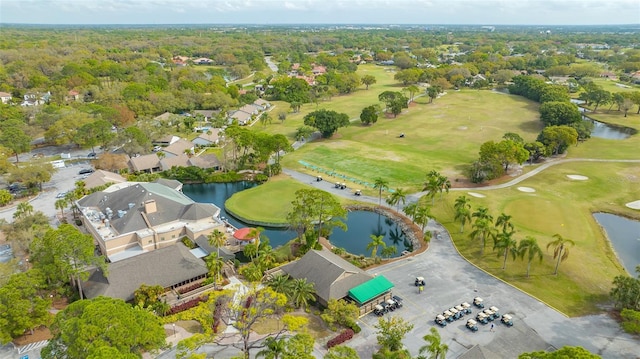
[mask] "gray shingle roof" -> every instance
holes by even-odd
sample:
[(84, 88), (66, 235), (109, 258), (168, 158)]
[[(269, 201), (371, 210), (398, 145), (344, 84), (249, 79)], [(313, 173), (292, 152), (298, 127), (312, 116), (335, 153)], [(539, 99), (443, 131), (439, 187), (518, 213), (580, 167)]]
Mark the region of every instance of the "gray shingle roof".
[(206, 274), (208, 271), (204, 262), (193, 255), (181, 242), (167, 247), (159, 249), (113, 263), (108, 265), (108, 277), (105, 278), (102, 271), (94, 270), (90, 277), (83, 285), (83, 290), (87, 298), (93, 298), (101, 295), (126, 300), (132, 300), (134, 291), (142, 284), (153, 285), (159, 285), (165, 288), (202, 275)]
[(148, 170), (160, 167), (160, 160), (156, 153), (152, 153), (154, 154), (150, 154), (137, 157), (134, 157), (129, 160), (130, 165), (133, 171), (136, 172)]
[(144, 202), (148, 200), (155, 200), (157, 212), (146, 214), (151, 226), (156, 226), (181, 219), (184, 214), (188, 216), (187, 220), (195, 220), (210, 217), (220, 209), (211, 204), (199, 204), (191, 209), (195, 202), (182, 193), (159, 183), (137, 183), (117, 190), (111, 190), (111, 188), (88, 195), (78, 201), (79, 207), (97, 207), (102, 213), (107, 214), (108, 208), (114, 213), (110, 221), (111, 226), (120, 234), (133, 232), (149, 228), (141, 215), (144, 210)]
[(306, 278), (308, 282), (314, 283), (317, 296), (326, 303), (330, 299), (339, 299), (347, 296), (349, 290), (373, 278), (374, 277), (335, 254), (325, 249), (321, 250), (312, 250), (296, 261), (283, 266), (281, 269), (291, 277), (297, 279), (302, 278)]

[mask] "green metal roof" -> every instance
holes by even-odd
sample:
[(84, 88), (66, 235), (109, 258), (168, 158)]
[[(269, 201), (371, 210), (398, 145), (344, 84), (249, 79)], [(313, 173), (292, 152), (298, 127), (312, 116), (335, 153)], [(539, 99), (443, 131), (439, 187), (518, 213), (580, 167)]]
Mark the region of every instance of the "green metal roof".
[(353, 288), (349, 291), (349, 297), (357, 301), (361, 305), (386, 292), (395, 286), (386, 278), (382, 275), (380, 275), (360, 285)]

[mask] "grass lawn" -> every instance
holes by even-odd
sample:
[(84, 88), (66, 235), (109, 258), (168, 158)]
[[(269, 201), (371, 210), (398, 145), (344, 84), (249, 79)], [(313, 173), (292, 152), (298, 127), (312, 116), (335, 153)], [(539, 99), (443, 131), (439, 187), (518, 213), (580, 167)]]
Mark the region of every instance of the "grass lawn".
[[(298, 161), (303, 160), (313, 165), (371, 183), (378, 177), (386, 179), (391, 188), (404, 188), (411, 192), (421, 191), (425, 173), (432, 169), (440, 171), (452, 180), (463, 177), (463, 167), (476, 159), (481, 143), (490, 140), (499, 141), (505, 132), (516, 132), (528, 141), (535, 139), (542, 126), (538, 119), (537, 104), (517, 96), (510, 96), (488, 91), (451, 91), (429, 105), (426, 98), (420, 98), (402, 114), (395, 118), (382, 118), (373, 126), (365, 127), (358, 123), (340, 130), (332, 139), (313, 142), (283, 158), (283, 166), (300, 170), (305, 170)], [(407, 133), (405, 138), (398, 138), (399, 133)]]
[[(640, 212), (624, 207), (625, 203), (640, 199), (640, 167), (635, 164), (601, 163), (568, 163), (552, 167), (512, 188), (480, 192), (487, 198), (474, 198), (463, 192), (453, 192), (448, 195), (445, 203), (436, 204), (433, 212), (438, 221), (447, 227), (461, 253), (469, 260), (482, 268), (544, 301), (570, 316), (577, 316), (597, 312), (599, 303), (607, 300), (613, 277), (625, 273), (599, 226), (592, 216), (591, 212), (602, 211), (617, 213), (640, 219)], [(495, 219), (502, 213), (510, 215), (517, 231), (515, 238), (520, 240), (529, 235), (536, 238), (545, 255), (542, 263), (534, 261), (531, 268), (531, 277), (526, 279), (526, 261), (507, 259), (507, 270), (502, 270), (502, 258), (492, 251), (493, 242), (488, 243), (483, 255), (480, 255), (480, 242), (469, 239), (470, 225), (465, 226), (465, 233), (459, 234), (460, 224), (453, 222), (453, 203), (459, 195), (467, 195), (471, 200), (473, 211), (480, 206), (487, 206)], [(576, 241), (576, 246), (571, 248), (568, 259), (560, 264), (558, 277), (553, 275), (555, 260), (545, 247), (555, 233)], [(571, 174), (579, 174), (590, 178), (586, 181), (575, 181), (565, 177)], [(520, 186), (535, 188), (536, 193), (525, 193), (516, 189)]]
[[(318, 316), (298, 310), (290, 314), (292, 315), (307, 318), (308, 320), (306, 327), (307, 332), (313, 337), (317, 339), (321, 339), (333, 334), (333, 333), (326, 325), (319, 316)], [(278, 317), (273, 317), (260, 320), (254, 325), (253, 330), (260, 335), (264, 335), (277, 332), (282, 329), (282, 320)]]
[[(291, 208), (291, 202), (295, 200), (295, 192), (300, 189), (311, 189), (314, 188), (292, 179), (285, 175), (281, 175), (272, 178), (266, 183), (253, 188), (242, 191), (235, 194), (225, 202), (225, 207), (241, 217), (252, 220), (262, 222), (278, 224), (286, 223), (286, 217)], [(344, 205), (348, 204), (352, 202), (343, 198), (334, 197)]]
[(596, 113), (590, 113), (589, 116), (599, 121), (615, 125), (630, 127), (636, 129), (639, 133), (623, 140), (615, 140), (596, 138), (589, 139), (586, 143), (568, 149), (567, 157), (574, 158), (604, 158), (609, 159), (613, 158), (620, 159), (639, 159), (640, 157), (638, 149), (640, 148), (640, 115), (635, 113), (638, 111), (635, 105), (633, 111), (630, 111), (625, 118), (623, 113), (615, 110), (609, 111), (607, 107), (600, 107)]
[(602, 87), (603, 89), (612, 93), (621, 92), (627, 92), (638, 91), (640, 90), (640, 86), (631, 84), (622, 83), (606, 78), (596, 78), (588, 78), (596, 84)]

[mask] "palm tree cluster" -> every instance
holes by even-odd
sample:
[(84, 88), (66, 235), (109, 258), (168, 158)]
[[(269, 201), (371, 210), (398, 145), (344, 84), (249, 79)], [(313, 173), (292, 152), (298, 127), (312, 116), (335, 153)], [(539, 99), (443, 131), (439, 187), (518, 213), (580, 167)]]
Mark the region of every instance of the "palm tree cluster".
[[(470, 201), (467, 197), (461, 196), (456, 199), (454, 206), (455, 215), (454, 219), (461, 223), (460, 233), (464, 232), (465, 223), (473, 221), (469, 237), (473, 240), (477, 240), (481, 243), (480, 254), (482, 255), (489, 239), (493, 239), (493, 250), (497, 251), (497, 255), (503, 259), (502, 270), (506, 269), (506, 262), (510, 255), (514, 260), (518, 258), (527, 260), (527, 277), (529, 277), (531, 264), (534, 259), (543, 260), (543, 252), (538, 243), (536, 238), (528, 236), (518, 242), (514, 237), (516, 230), (511, 220), (512, 216), (503, 213), (495, 220), (486, 207), (479, 207), (472, 213)], [(553, 234), (554, 240), (547, 244), (547, 250), (553, 249), (553, 257), (556, 262), (554, 275), (557, 275), (560, 262), (565, 261), (569, 254), (569, 247), (575, 245), (574, 241), (565, 238), (558, 234)]]
[(282, 293), (287, 297), (289, 304), (297, 308), (302, 308), (306, 309), (310, 303), (315, 301), (315, 291), (314, 284), (307, 282), (306, 278), (292, 279), (285, 275), (277, 275), (269, 277), (266, 281), (266, 284), (277, 293)]
[(432, 206), (434, 203), (436, 194), (440, 192), (440, 199), (442, 199), (443, 192), (449, 193), (451, 187), (451, 183), (447, 177), (434, 170), (427, 173), (426, 180), (424, 184), (423, 191), (428, 191), (428, 195), (432, 200)]

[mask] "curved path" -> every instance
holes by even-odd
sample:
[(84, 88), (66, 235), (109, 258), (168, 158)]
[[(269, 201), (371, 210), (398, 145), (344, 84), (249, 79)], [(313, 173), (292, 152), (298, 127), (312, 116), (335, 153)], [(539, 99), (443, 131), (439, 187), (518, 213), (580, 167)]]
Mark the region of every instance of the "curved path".
[[(435, 315), (452, 306), (464, 301), (471, 302), (474, 296), (482, 296), (487, 304), (497, 306), (501, 313), (510, 313), (514, 318), (515, 327), (509, 328), (497, 322), (494, 333), (488, 327), (480, 325), (480, 331), (474, 334), (464, 327), (465, 319), (458, 320), (439, 330), (444, 342), (448, 344), (450, 357), (458, 357), (478, 345), (485, 351), (491, 352), (500, 357), (516, 357), (523, 352), (539, 350), (550, 350), (567, 345), (583, 347), (606, 358), (636, 358), (640, 348), (640, 340), (623, 332), (617, 322), (606, 314), (570, 318), (532, 296), (495, 277), (470, 263), (458, 253), (447, 230), (439, 223), (431, 221), (426, 229), (438, 231), (442, 236), (431, 241), (427, 251), (406, 259), (374, 268), (368, 271), (374, 275), (383, 274), (395, 284), (394, 293), (404, 298), (405, 306), (392, 314), (402, 317), (414, 325), (414, 329), (405, 337), (404, 344), (414, 356), (425, 343), (422, 339), (432, 325)], [(375, 324), (378, 318), (372, 314), (359, 319), (363, 332), (349, 343), (363, 357), (370, 357), (377, 349)], [(316, 181), (314, 176), (283, 168), (284, 173), (297, 180), (336, 195), (376, 204), (380, 203), (378, 197), (366, 196), (355, 197), (351, 189), (339, 190), (329, 181)], [(572, 162), (619, 162), (640, 163), (640, 160), (570, 159), (563, 159), (546, 163), (524, 175), (502, 184), (480, 188), (457, 188), (452, 190), (460, 191), (471, 190), (475, 191), (506, 188), (517, 184), (556, 164)], [(423, 276), (428, 279), (425, 293), (418, 294), (413, 284), (414, 276)], [(323, 347), (317, 343), (313, 352), (318, 358), (325, 353)], [(421, 192), (410, 195), (411, 200), (416, 200), (426, 193)]]

